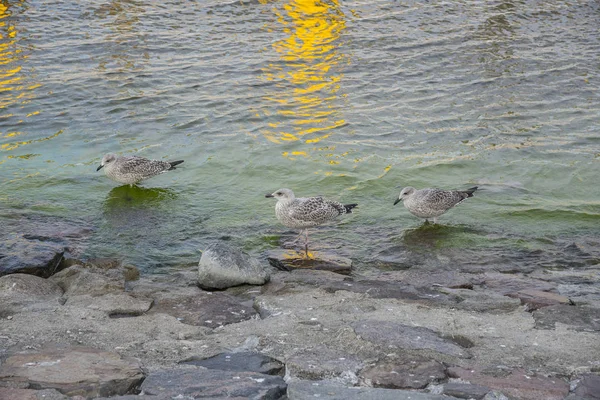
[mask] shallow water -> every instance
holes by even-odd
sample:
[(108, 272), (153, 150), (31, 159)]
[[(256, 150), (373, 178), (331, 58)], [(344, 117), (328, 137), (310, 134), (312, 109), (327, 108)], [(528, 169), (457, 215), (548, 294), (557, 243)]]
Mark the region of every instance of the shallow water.
[[(24, 229), (29, 216), (62, 217), (90, 227), (92, 234), (80, 250), (83, 257), (117, 256), (155, 273), (197, 262), (201, 250), (217, 238), (227, 238), (256, 255), (278, 246), (279, 236), (288, 231), (275, 220), (273, 201), (263, 195), (289, 186), (300, 196), (321, 194), (344, 202), (359, 202), (359, 209), (338, 224), (316, 230), (311, 236), (318, 248), (330, 248), (353, 258), (358, 268), (389, 268), (407, 263), (469, 261), (482, 264), (517, 264), (556, 268), (592, 263), (600, 253), (600, 63), (600, 4), (592, 1), (431, 1), (255, 1), (12, 1), (0, 4), (0, 224), (8, 235)], [(462, 188), (479, 185), (477, 195), (442, 217), (442, 227), (424, 227), (400, 205), (392, 205), (402, 186)], [(148, 181), (138, 188), (121, 187), (94, 170), (106, 152), (185, 161), (178, 169)], [(566, 251), (573, 242), (581, 253)]]

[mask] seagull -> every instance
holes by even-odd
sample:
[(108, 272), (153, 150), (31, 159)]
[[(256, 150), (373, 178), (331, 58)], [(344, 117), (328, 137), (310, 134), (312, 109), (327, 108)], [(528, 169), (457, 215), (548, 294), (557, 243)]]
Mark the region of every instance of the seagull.
[(137, 156), (119, 156), (109, 153), (103, 157), (100, 165), (96, 170), (98, 171), (103, 168), (106, 176), (115, 181), (124, 184), (134, 185), (141, 181), (168, 171), (176, 169), (175, 166), (185, 162), (182, 160), (168, 162), (156, 160), (151, 160)]
[(459, 190), (445, 190), (434, 188), (429, 188), (417, 190), (413, 187), (404, 187), (400, 193), (399, 197), (394, 203), (394, 205), (401, 201), (403, 201), (406, 208), (415, 216), (426, 219), (426, 224), (431, 217), (434, 223), (437, 223), (437, 218), (469, 197), (473, 197), (473, 193), (477, 190), (476, 186), (463, 191)]
[[(343, 214), (351, 213), (353, 208), (357, 207), (357, 204), (345, 204), (335, 201), (327, 200), (320, 196), (316, 197), (300, 198), (296, 198), (292, 190), (284, 188), (270, 194), (268, 194), (264, 197), (271, 198), (276, 198), (278, 201), (275, 208), (275, 213), (278, 220), (284, 225), (289, 228), (304, 230), (305, 240), (305, 248), (306, 256), (308, 259), (308, 228), (317, 226), (334, 219)], [(302, 234), (302, 231), (297, 239), (294, 242), (298, 240)]]

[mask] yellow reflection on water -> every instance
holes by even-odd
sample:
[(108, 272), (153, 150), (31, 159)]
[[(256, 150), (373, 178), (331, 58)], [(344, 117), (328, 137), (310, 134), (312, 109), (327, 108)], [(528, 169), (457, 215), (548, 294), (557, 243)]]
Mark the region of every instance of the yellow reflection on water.
[[(6, 2), (0, 2), (0, 119), (8, 126), (12, 126), (10, 131), (0, 131), (0, 151), (10, 151), (27, 144), (48, 138), (33, 140), (25, 140), (17, 142), (6, 142), (20, 135), (24, 135), (23, 128), (18, 130), (17, 126), (22, 124), (26, 119), (36, 117), (41, 111), (21, 112), (25, 105), (29, 104), (35, 96), (35, 89), (39, 88), (41, 85), (32, 81), (35, 76), (25, 65), (28, 57), (23, 51), (23, 46), (19, 44), (19, 28), (14, 24), (15, 19), (11, 17), (13, 13), (12, 9), (16, 9), (22, 12), (27, 8), (24, 1), (15, 1), (10, 4)], [(29, 158), (25, 156), (10, 156), (6, 158)]]
[[(346, 26), (345, 17), (338, 0), (321, 1), (315, 0), (292, 0), (281, 6), (273, 8), (279, 27), (269, 31), (284, 32), (288, 36), (276, 42), (271, 46), (279, 54), (279, 60), (271, 63), (263, 70), (263, 76), (266, 81), (275, 83), (264, 97), (267, 103), (261, 105), (267, 109), (261, 111), (269, 121), (262, 133), (272, 143), (283, 143), (298, 142), (299, 147), (294, 151), (287, 151), (282, 153), (285, 157), (306, 156), (306, 146), (300, 150), (300, 144), (316, 144), (330, 137), (335, 129), (345, 124), (341, 106), (340, 81), (343, 77), (340, 64), (347, 63), (347, 58), (339, 52), (339, 37)], [(265, 5), (266, 0), (259, 0)]]

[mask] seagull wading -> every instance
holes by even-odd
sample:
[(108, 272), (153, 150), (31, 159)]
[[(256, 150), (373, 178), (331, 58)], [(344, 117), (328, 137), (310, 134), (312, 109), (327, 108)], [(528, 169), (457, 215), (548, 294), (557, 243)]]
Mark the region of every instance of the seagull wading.
[(121, 156), (119, 157), (114, 154), (109, 153), (103, 157), (100, 165), (97, 169), (97, 171), (103, 168), (106, 176), (115, 181), (124, 184), (134, 185), (144, 180), (171, 170), (177, 169), (174, 167), (184, 162), (182, 160), (168, 162), (156, 160), (150, 160), (142, 157), (134, 156)]
[(308, 259), (308, 228), (320, 225), (324, 223), (336, 219), (339, 215), (350, 213), (358, 204), (345, 204), (335, 201), (327, 200), (322, 197), (296, 198), (292, 190), (283, 188), (271, 194), (264, 196), (278, 199), (275, 209), (275, 213), (278, 220), (287, 227), (302, 230), (299, 236), (294, 242), (298, 241), (303, 231), (305, 236), (305, 248), (306, 256)]

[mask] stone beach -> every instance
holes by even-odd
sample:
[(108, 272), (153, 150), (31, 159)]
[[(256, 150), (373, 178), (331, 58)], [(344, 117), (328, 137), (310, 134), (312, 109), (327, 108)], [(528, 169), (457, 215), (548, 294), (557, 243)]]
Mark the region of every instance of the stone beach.
[(5, 249), (10, 262), (0, 278), (0, 399), (141, 399), (201, 398), (246, 399), (452, 399), (575, 400), (600, 398), (600, 265), (587, 261), (584, 266), (547, 269), (536, 268), (527, 272), (475, 265), (430, 269), (425, 267), (385, 270), (365, 276), (352, 269), (350, 259), (329, 253), (316, 253), (312, 260), (290, 262), (290, 251), (268, 251), (261, 260), (244, 253), (229, 243), (216, 241), (205, 250), (198, 267), (170, 271), (166, 274), (146, 274), (115, 259), (79, 260), (65, 257), (65, 249), (57, 244), (54, 254), (45, 247), (20, 259)]

